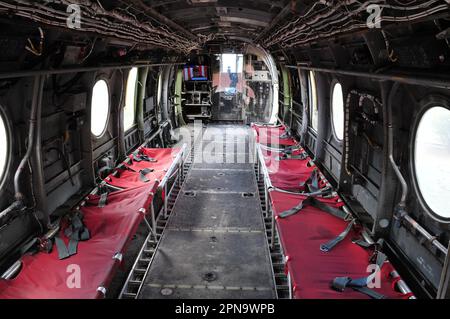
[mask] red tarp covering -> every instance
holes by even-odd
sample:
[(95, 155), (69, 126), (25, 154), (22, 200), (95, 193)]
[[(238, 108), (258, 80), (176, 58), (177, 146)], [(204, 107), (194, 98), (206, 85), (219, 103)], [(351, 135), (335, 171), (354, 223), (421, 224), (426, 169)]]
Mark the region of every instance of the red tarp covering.
[[(56, 246), (51, 254), (39, 253), (33, 256), (23, 256), (23, 268), (15, 279), (7, 281), (0, 281), (0, 299), (90, 299), (104, 297), (97, 292), (98, 287), (108, 287), (114, 272), (119, 265), (112, 257), (117, 253), (124, 253), (129, 241), (136, 231), (145, 216), (139, 211), (142, 207), (148, 210), (153, 198), (150, 194), (155, 192), (157, 187), (156, 182), (139, 187), (113, 193), (108, 196), (108, 206), (99, 209), (95, 204), (99, 201), (97, 196), (91, 196), (92, 206), (86, 206), (81, 209), (84, 216), (84, 223), (90, 232), (92, 238), (87, 241), (79, 242), (77, 254), (65, 260), (59, 260)], [(67, 282), (71, 277), (71, 265), (79, 268), (81, 272), (81, 288), (68, 288)]]
[[(367, 267), (371, 264), (370, 259), (372, 252), (352, 243), (352, 239), (359, 238), (359, 234), (353, 229), (348, 236), (331, 251), (327, 253), (320, 250), (320, 245), (325, 243), (337, 237), (346, 227), (348, 223), (314, 207), (306, 207), (300, 212), (285, 219), (277, 218), (277, 225), (281, 241), (285, 254), (288, 258), (287, 269), (290, 273), (294, 290), (294, 296), (298, 299), (368, 299), (369, 297), (348, 287), (343, 293), (330, 289), (330, 283), (337, 277), (349, 277), (356, 279), (368, 276)], [(270, 196), (275, 216), (298, 205), (306, 196), (294, 195), (272, 191)], [(388, 262), (382, 267), (381, 278), (381, 288), (374, 290), (390, 298), (404, 298), (404, 296), (393, 289), (394, 280), (388, 274), (394, 269)], [(332, 206), (337, 207), (343, 205), (334, 200), (320, 200)]]
[(261, 144), (275, 146), (279, 145), (286, 146), (291, 146), (299, 144), (292, 138), (288, 138), (282, 139), (279, 137), (286, 133), (286, 129), (283, 127), (268, 127), (264, 126), (252, 125), (253, 129), (257, 132), (257, 142)]
[[(126, 189), (132, 187), (138, 187), (147, 184), (140, 179), (140, 171), (148, 168), (155, 170), (145, 175), (147, 179), (153, 182), (156, 180), (161, 181), (164, 177), (171, 166), (174, 160), (178, 155), (182, 149), (158, 149), (140, 148), (139, 153), (156, 160), (156, 162), (140, 161), (142, 162), (132, 161), (132, 164), (124, 164), (136, 172), (126, 170), (120, 172), (120, 177), (114, 177), (112, 174), (105, 179), (108, 184), (119, 188)], [(133, 155), (129, 157), (133, 160)]]

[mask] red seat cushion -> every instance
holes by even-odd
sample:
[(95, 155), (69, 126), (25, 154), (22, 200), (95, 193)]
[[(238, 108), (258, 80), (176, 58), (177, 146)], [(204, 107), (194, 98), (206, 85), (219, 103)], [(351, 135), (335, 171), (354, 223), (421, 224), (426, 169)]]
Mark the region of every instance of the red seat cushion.
[[(266, 166), (273, 186), (284, 190), (293, 191), (303, 191), (305, 187), (299, 186), (307, 181), (316, 167), (314, 165), (309, 167), (310, 161), (310, 157), (304, 160), (296, 159), (289, 159), (279, 160), (280, 152), (270, 151), (262, 149), (262, 153), (264, 157)], [(302, 149), (293, 152), (292, 156), (297, 156), (303, 153)], [(324, 186), (321, 182), (319, 186), (323, 187)]]
[(158, 149), (142, 148), (138, 151), (142, 154), (148, 157), (156, 160), (156, 162), (151, 162), (143, 161), (139, 162), (135, 161), (130, 165), (126, 165), (137, 171), (140, 171), (144, 169), (149, 168), (153, 169), (155, 177), (161, 180), (166, 174), (169, 169), (173, 163), (175, 158), (176, 158), (182, 150), (178, 148), (174, 149)]
[[(294, 289), (294, 297), (300, 299), (364, 299), (371, 298), (348, 287), (344, 292), (338, 292), (330, 288), (330, 283), (337, 277), (349, 277), (356, 279), (368, 276), (367, 267), (371, 264), (370, 259), (372, 252), (363, 248), (352, 242), (353, 237), (358, 239), (359, 235), (354, 228), (348, 236), (331, 251), (327, 253), (320, 250), (320, 245), (325, 243), (337, 237), (346, 227), (349, 223), (313, 207), (306, 207), (296, 214), (285, 219), (277, 218), (277, 226), (282, 246), (287, 257), (288, 255), (287, 269), (290, 273)], [(272, 191), (270, 196), (275, 216), (298, 205), (306, 196), (294, 195)], [(392, 289), (393, 279), (388, 275), (394, 268), (387, 262), (382, 269), (381, 276), (381, 288), (374, 290), (390, 298), (403, 298), (404, 296)], [(332, 206), (338, 207), (343, 205), (335, 200), (320, 200)]]
[[(155, 192), (157, 184), (154, 183), (114, 193), (108, 196), (108, 205), (102, 209), (94, 205), (80, 208), (84, 218), (84, 223), (91, 233), (91, 240), (79, 242), (77, 254), (65, 260), (59, 260), (56, 246), (50, 254), (40, 253), (33, 256), (27, 255), (22, 258), (23, 268), (15, 279), (7, 281), (0, 281), (0, 299), (90, 299), (102, 297), (97, 291), (98, 287), (108, 287), (115, 271), (119, 265), (112, 257), (117, 253), (124, 253), (130, 240), (145, 216), (139, 210), (143, 208), (148, 209), (153, 197), (151, 193)], [(70, 268), (74, 264), (81, 272), (81, 288), (69, 288), (67, 282), (70, 278)], [(91, 198), (93, 203), (97, 203), (98, 199), (95, 196)]]
[(124, 189), (135, 187), (139, 187), (147, 183), (140, 179), (140, 171), (147, 169), (152, 169), (153, 171), (145, 175), (150, 182), (161, 181), (164, 177), (181, 151), (181, 149), (156, 149), (142, 148), (138, 151), (144, 155), (157, 161), (154, 162), (143, 161), (139, 162), (133, 160), (133, 156), (130, 156), (132, 163), (128, 164), (124, 163), (124, 165), (135, 171), (125, 170), (121, 171), (119, 177), (115, 177), (113, 173), (105, 179), (106, 183), (112, 186)]
[(286, 129), (283, 127), (267, 127), (253, 126), (253, 128), (257, 134), (257, 142), (261, 144), (275, 146), (279, 145), (282, 146), (292, 146), (298, 144), (293, 138), (286, 138), (282, 139), (281, 136), (286, 133)]

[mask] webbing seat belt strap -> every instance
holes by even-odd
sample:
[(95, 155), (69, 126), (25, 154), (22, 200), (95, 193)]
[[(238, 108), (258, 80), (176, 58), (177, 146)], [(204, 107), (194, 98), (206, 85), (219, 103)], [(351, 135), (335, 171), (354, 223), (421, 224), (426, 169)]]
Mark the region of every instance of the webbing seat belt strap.
[(373, 273), (367, 277), (357, 279), (353, 279), (349, 277), (337, 277), (332, 281), (331, 288), (335, 290), (340, 292), (344, 292), (347, 287), (365, 294), (375, 299), (385, 299), (385, 296), (367, 287), (368, 283), (372, 282), (378, 274), (386, 261), (388, 257), (383, 253), (378, 251), (377, 255), (377, 259), (376, 263), (377, 267)]
[(283, 154), (278, 157), (275, 159), (279, 161), (286, 160), (306, 160), (308, 157), (309, 156), (303, 153), (299, 155), (292, 155), (292, 152), (280, 152)]
[(134, 153), (132, 155), (132, 160), (136, 162), (140, 162), (144, 161), (154, 163), (158, 162), (157, 161), (157, 160), (153, 158), (151, 158), (146, 155)]
[(286, 130), (287, 131), (282, 134), (282, 136), (281, 134), (279, 138), (282, 139), (287, 139), (291, 137), (292, 135), (290, 131), (291, 130)]
[(154, 172), (154, 169), (147, 168), (140, 171), (140, 180), (145, 183), (151, 182), (149, 181), (151, 180), (147, 178), (146, 175), (152, 172)]
[(284, 212), (279, 215), (280, 218), (286, 218), (290, 216), (294, 215), (300, 212), (304, 208), (310, 206), (317, 208), (326, 212), (338, 218), (345, 220), (349, 220), (349, 214), (348, 214), (342, 210), (328, 206), (329, 205), (325, 204), (311, 196), (301, 202), (296, 206)]
[(351, 216), (342, 210), (335, 208), (329, 206), (321, 202), (313, 197), (308, 197), (298, 205), (295, 207), (280, 214), (279, 217), (284, 218), (294, 215), (301, 211), (304, 207), (311, 206), (317, 208), (345, 221), (350, 220), (350, 221), (345, 230), (341, 233), (335, 238), (324, 244), (320, 245), (320, 250), (323, 252), (329, 252), (347, 237), (350, 232), (355, 224), (356, 220), (352, 218), (350, 219)]
[(301, 187), (303, 187), (307, 188), (310, 193), (314, 193), (319, 191), (320, 190), (319, 181), (319, 174), (317, 170), (318, 169), (314, 169), (310, 176), (305, 182), (300, 184)]
[(330, 251), (342, 241), (345, 239), (350, 232), (352, 228), (355, 224), (356, 220), (352, 220), (348, 225), (345, 230), (334, 239), (330, 241), (325, 244), (322, 244), (320, 247), (321, 251), (325, 252), (329, 252)]
[(90, 239), (90, 233), (86, 226), (84, 225), (82, 220), (83, 218), (82, 214), (79, 212), (70, 217), (70, 223), (69, 227), (65, 230), (64, 234), (70, 240), (67, 247), (60, 236), (55, 237), (55, 242), (60, 260), (68, 258), (73, 255), (77, 254), (78, 246), (79, 241), (86, 241)]
[(123, 163), (116, 168), (116, 173), (115, 171), (116, 177), (120, 178), (121, 174), (121, 172), (126, 171), (128, 171), (136, 173), (136, 170), (128, 166)]

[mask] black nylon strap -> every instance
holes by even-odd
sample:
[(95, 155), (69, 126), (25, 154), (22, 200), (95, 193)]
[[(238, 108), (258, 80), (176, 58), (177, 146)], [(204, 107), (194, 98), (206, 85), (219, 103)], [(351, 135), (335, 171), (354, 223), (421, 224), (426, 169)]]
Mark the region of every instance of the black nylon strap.
[(329, 187), (321, 189), (319, 191), (308, 193), (302, 195), (314, 197), (320, 196), (325, 197), (329, 196), (333, 194), (333, 189)]
[(147, 156), (142, 154), (137, 154), (135, 153), (131, 156), (133, 156), (133, 160), (137, 162), (141, 162), (144, 161), (153, 163), (157, 162), (157, 160), (153, 158), (151, 158)]
[(68, 258), (73, 255), (77, 254), (78, 246), (79, 241), (86, 241), (90, 239), (90, 233), (86, 226), (84, 225), (82, 220), (83, 218), (82, 214), (78, 212), (71, 217), (69, 227), (65, 230), (64, 234), (69, 238), (69, 243), (67, 248), (64, 242), (59, 236), (55, 237), (55, 242), (60, 260)]
[(361, 247), (366, 249), (371, 247), (375, 245), (375, 243), (371, 244), (373, 243), (368, 243), (368, 242), (362, 239), (358, 239), (358, 240), (353, 241), (353, 243)]
[(107, 204), (108, 197), (108, 193), (106, 192), (104, 193), (102, 193), (99, 200), (98, 207), (100, 208), (104, 208)]
[(280, 214), (280, 218), (286, 218), (295, 214), (299, 212), (304, 208), (308, 206), (310, 206), (315, 207), (328, 213), (338, 218), (345, 220), (348, 218), (348, 214), (343, 211), (339, 209), (328, 206), (328, 205), (321, 202), (313, 197), (308, 197), (298, 205)]
[(305, 182), (300, 184), (301, 187), (303, 187), (307, 188), (310, 193), (314, 193), (320, 191), (319, 182), (319, 174), (317, 170), (318, 169), (314, 169), (309, 178)]
[(151, 182), (149, 181), (151, 180), (147, 178), (146, 175), (152, 172), (154, 172), (154, 169), (147, 168), (140, 171), (140, 180), (145, 183)]
[(286, 139), (291, 137), (291, 133), (288, 129), (286, 132), (281, 135), (280, 134), (280, 139)]
[(119, 178), (120, 178), (121, 174), (121, 172), (125, 171), (136, 172), (136, 170), (135, 170), (130, 167), (129, 167), (123, 163), (119, 165), (116, 169), (116, 177)]
[(383, 299), (387, 298), (384, 295), (380, 294), (375, 291), (368, 288), (367, 284), (372, 281), (383, 266), (387, 259), (387, 256), (383, 253), (378, 251), (376, 262), (378, 267), (376, 271), (367, 277), (357, 279), (353, 279), (349, 277), (338, 277), (334, 279), (331, 285), (331, 288), (337, 291), (342, 292), (348, 287), (365, 294), (375, 299)]
[(282, 152), (282, 155), (276, 158), (276, 159), (280, 161), (285, 160), (303, 160), (307, 159), (308, 156), (305, 154), (304, 154), (293, 156), (291, 151), (291, 153), (286, 152)]
[(330, 241), (325, 244), (322, 244), (320, 248), (322, 252), (328, 252), (330, 251), (342, 241), (345, 239), (350, 232), (356, 221), (354, 220), (352, 220), (347, 226), (345, 230), (334, 239)]
[(383, 295), (379, 293), (374, 290), (370, 289), (367, 287), (350, 287), (354, 290), (360, 292), (369, 296), (374, 299), (387, 299), (386, 296)]
[(113, 168), (109, 166), (105, 166), (98, 170), (98, 176), (102, 179), (108, 175), (113, 171)]
[(55, 237), (55, 244), (57, 248), (59, 260), (62, 260), (70, 257), (70, 255), (68, 250), (63, 240), (59, 237)]

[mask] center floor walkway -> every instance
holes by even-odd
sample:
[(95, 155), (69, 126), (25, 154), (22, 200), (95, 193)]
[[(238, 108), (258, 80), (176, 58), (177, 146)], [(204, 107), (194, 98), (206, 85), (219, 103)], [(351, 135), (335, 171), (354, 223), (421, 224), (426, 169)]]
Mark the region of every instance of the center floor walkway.
[(209, 125), (203, 133), (203, 140), (197, 143), (194, 152), (194, 162), (175, 205), (139, 298), (146, 299), (170, 298), (191, 299), (203, 298), (260, 299), (271, 299), (276, 298), (274, 278), (261, 208), (253, 163), (254, 152), (252, 131), (247, 126), (229, 125)]

